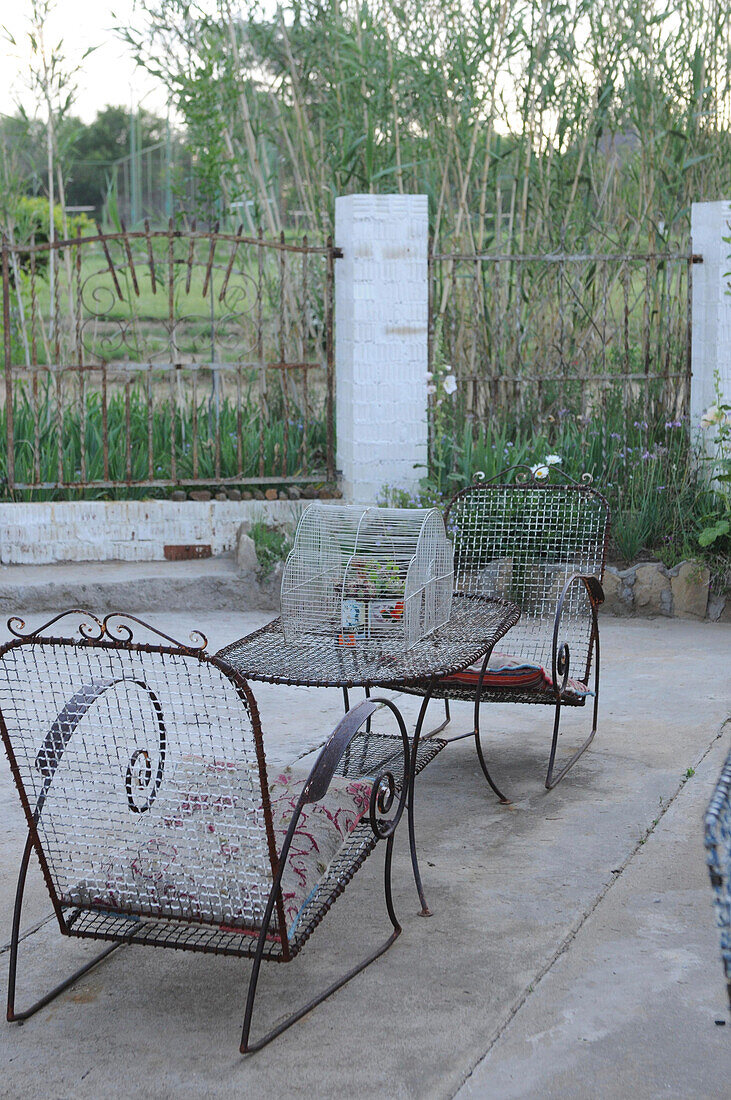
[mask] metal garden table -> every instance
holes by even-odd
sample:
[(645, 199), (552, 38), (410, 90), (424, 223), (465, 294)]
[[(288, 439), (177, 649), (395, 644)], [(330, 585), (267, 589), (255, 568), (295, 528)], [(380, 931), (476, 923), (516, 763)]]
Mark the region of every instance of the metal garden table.
[(279, 618), (249, 635), (222, 648), (217, 656), (247, 679), (277, 684), (342, 688), (346, 710), (350, 707), (348, 689), (362, 686), (368, 695), (373, 687), (416, 692), (423, 697), (413, 737), (409, 763), (407, 807), (411, 861), (424, 916), (430, 915), (419, 872), (414, 830), (414, 777), (448, 742), (435, 737), (441, 726), (421, 740), (421, 732), (428, 704), (441, 678), (464, 670), (482, 659), (482, 667), (475, 694), (475, 729), (462, 737), (474, 736), (483, 769), (492, 788), (502, 801), (506, 801), (490, 777), (479, 742), (479, 707), (483, 676), (493, 647), (520, 618), (519, 608), (507, 601), (479, 596), (455, 594), (449, 621), (407, 650), (390, 649), (382, 644), (362, 642), (356, 647), (343, 646), (337, 638), (310, 637), (287, 641)]

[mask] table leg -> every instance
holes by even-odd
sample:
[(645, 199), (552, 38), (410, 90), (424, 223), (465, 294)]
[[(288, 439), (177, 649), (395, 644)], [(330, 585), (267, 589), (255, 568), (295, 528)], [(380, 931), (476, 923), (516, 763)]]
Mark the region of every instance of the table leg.
[(416, 724), (412, 746), (410, 765), (409, 786), (407, 806), (409, 841), (412, 866), (416, 887), (422, 907), (420, 915), (427, 917), (432, 915), (425, 897), (418, 862), (416, 847), (414, 815), (414, 804), (415, 782), (418, 746), (425, 716), (433, 690), (435, 681), (432, 680), (426, 693), (423, 698)]

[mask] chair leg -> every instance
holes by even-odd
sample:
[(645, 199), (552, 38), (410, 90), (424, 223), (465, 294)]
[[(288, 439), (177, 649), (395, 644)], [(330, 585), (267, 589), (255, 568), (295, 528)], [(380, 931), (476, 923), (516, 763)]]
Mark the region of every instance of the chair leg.
[(115, 950), (123, 944), (117, 943), (113, 944), (76, 971), (29, 1007), (22, 1011), (15, 1011), (15, 996), (17, 972), (17, 959), (20, 934), (20, 922), (25, 884), (32, 846), (32, 840), (29, 836), (26, 842), (19, 873), (13, 916), (9, 961), (8, 991), (6, 1017), (8, 1021), (22, 1023), (55, 998)]
[[(261, 951), (257, 950), (249, 985), (240, 1050), (241, 1054), (250, 1054), (259, 1051), (348, 982), (384, 953), (395, 942), (402, 930), (394, 911), (391, 882), (392, 853), (394, 836), (390, 835), (387, 842), (384, 875), (385, 897), (387, 910), (394, 930), (386, 941), (337, 981), (255, 1042), (249, 1042), (251, 1021), (261, 962)], [(259, 944), (263, 946), (263, 938)]]
[(449, 725), (451, 718), (449, 701), (446, 697), (444, 700), (445, 714), (445, 718), (443, 722), (436, 727), (430, 730), (423, 738), (425, 740), (438, 734)]
[(594, 698), (591, 733), (576, 752), (570, 757), (557, 774), (554, 774), (555, 760), (559, 735), (561, 708), (560, 698), (556, 705), (553, 733), (548, 766), (545, 783), (546, 789), (551, 790), (556, 787), (592, 742), (596, 734), (597, 726), (599, 695), (599, 661), (598, 638), (597, 645), (594, 684)]
[(511, 800), (504, 795), (497, 786), (491, 776), (485, 759), (481, 742), (479, 725), (476, 725), (474, 732), (476, 750), (481, 768), (490, 787), (503, 805), (511, 805)]
[(423, 735), (422, 740), (426, 740), (440, 733), (450, 723), (451, 719), (449, 701), (446, 697), (444, 700), (445, 712), (445, 718), (438, 726), (433, 728)]
[(510, 800), (499, 789), (492, 778), (487, 766), (480, 736), (480, 714), (483, 684), (492, 650), (492, 646), (484, 656), (475, 694), (474, 711), (474, 731), (475, 745), (480, 765), (490, 787), (497, 796), (501, 804), (510, 805)]

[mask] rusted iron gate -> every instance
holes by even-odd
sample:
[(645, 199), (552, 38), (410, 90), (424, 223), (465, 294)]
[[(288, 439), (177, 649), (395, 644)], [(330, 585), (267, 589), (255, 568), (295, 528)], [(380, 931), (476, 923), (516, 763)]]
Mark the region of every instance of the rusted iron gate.
[(482, 420), (510, 409), (516, 414), (548, 416), (570, 411), (585, 415), (605, 407), (610, 399), (620, 400), (626, 411), (641, 409), (677, 417), (688, 413), (690, 401), (692, 264), (703, 259), (689, 252), (577, 254), (561, 253), (525, 255), (435, 253), (430, 249), (429, 369), (442, 374), (448, 369), (457, 376), (459, 410), (469, 419)]
[(7, 491), (298, 483), (334, 480), (334, 465), (333, 245), (271, 240), (234, 233), (175, 229), (172, 220), (166, 230), (123, 231), (20, 246), (2, 239), (5, 477)]

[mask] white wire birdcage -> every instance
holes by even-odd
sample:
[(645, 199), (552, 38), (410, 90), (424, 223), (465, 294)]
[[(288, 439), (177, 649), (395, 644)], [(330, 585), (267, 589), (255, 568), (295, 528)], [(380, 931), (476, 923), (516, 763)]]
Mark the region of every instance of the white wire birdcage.
[(447, 538), (441, 513), (435, 509), (407, 509), (328, 505), (317, 502), (309, 506), (301, 516), (292, 550), (285, 565), (281, 590), (281, 616), (285, 640), (335, 638), (340, 645), (353, 647), (367, 643), (395, 649), (407, 649), (450, 618), (453, 584), (453, 547)]

